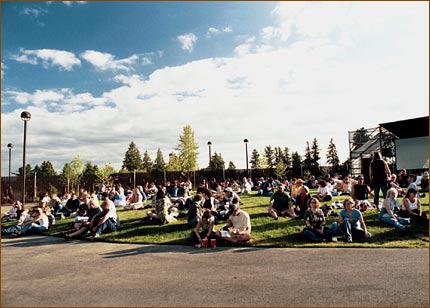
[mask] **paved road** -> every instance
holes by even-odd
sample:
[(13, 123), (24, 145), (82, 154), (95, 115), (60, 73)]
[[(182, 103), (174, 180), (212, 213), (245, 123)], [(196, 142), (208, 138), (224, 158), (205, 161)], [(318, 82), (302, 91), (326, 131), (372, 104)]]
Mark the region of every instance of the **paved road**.
[(201, 250), (190, 247), (96, 243), (75, 241), (66, 243), (56, 237), (33, 237), (2, 240), (2, 306), (429, 306), (429, 254), (427, 249), (271, 249), (249, 248), (222, 248)]

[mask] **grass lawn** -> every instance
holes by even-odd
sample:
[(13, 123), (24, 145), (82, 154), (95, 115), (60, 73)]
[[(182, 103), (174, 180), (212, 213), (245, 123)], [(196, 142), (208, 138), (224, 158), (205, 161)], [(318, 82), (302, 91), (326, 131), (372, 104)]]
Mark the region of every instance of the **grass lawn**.
[[(267, 208), (269, 197), (264, 197), (253, 195), (240, 197), (243, 203), (242, 208), (250, 214), (252, 226), (252, 241), (246, 246), (271, 247), (372, 247), (395, 248), (409, 248), (414, 247), (427, 248), (429, 241), (429, 232), (427, 228), (416, 226), (410, 226), (403, 234), (391, 227), (382, 224), (377, 220), (378, 213), (374, 210), (366, 211), (364, 215), (367, 226), (373, 237), (370, 242), (348, 244), (341, 241), (326, 243), (307, 243), (302, 237), (304, 222), (300, 219), (280, 218), (276, 221), (267, 216)], [(146, 216), (147, 210), (137, 210), (127, 211), (117, 208), (121, 223), (121, 229), (114, 233), (102, 235), (100, 239), (113, 242), (136, 243), (169, 244), (191, 245), (190, 237), (192, 230), (186, 225), (186, 219), (180, 219), (173, 223), (161, 226), (145, 225), (141, 218)], [(57, 236), (62, 232), (70, 228), (72, 219), (58, 220), (56, 225), (51, 227), (47, 234)], [(421, 201), (424, 213), (429, 214), (429, 201), (428, 194)], [(330, 216), (327, 220), (327, 226), (338, 218)], [(337, 200), (341, 201), (346, 197), (334, 197), (330, 203)], [(222, 227), (222, 222), (216, 226), (217, 230)]]

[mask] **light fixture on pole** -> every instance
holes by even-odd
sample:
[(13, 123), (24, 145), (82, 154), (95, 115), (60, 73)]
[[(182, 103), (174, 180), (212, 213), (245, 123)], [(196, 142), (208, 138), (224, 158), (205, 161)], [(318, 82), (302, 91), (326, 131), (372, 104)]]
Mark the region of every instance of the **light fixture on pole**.
[(8, 188), (7, 190), (8, 196), (9, 198), (13, 197), (11, 195), (11, 151), (13, 147), (13, 145), (12, 143), (8, 143), (7, 146), (9, 150), (9, 157), (8, 174)]
[(31, 113), (27, 111), (23, 111), (21, 114), (21, 118), (24, 122), (24, 127), (23, 146), (23, 171), (22, 169), (23, 175), (23, 182), (22, 199), (22, 203), (24, 209), (25, 204), (25, 200), (26, 192), (25, 188), (26, 174), (26, 141), (27, 127), (27, 123), (31, 118)]
[(248, 149), (247, 145), (248, 143), (248, 139), (245, 139), (243, 140), (245, 144), (246, 156), (246, 170), (249, 175), (248, 160)]
[(210, 164), (212, 155), (211, 154), (211, 148), (212, 142), (210, 141), (207, 142), (209, 153), (209, 166)]

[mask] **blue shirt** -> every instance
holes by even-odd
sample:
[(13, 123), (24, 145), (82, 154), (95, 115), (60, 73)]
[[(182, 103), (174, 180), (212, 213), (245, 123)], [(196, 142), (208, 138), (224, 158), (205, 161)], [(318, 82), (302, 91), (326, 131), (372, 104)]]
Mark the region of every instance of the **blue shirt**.
[(349, 220), (353, 228), (357, 228), (361, 229), (360, 219), (361, 215), (361, 213), (360, 211), (356, 209), (352, 209), (352, 211), (351, 216), (346, 209), (344, 209), (340, 212), (340, 216), (345, 220)]

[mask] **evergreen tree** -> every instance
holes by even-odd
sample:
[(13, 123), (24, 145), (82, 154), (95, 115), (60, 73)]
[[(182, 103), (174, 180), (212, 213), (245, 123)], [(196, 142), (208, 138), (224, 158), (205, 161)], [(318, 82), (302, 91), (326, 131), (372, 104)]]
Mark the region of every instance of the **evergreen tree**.
[(164, 160), (164, 158), (162, 152), (160, 148), (158, 148), (155, 161), (154, 160), (153, 170), (157, 172), (163, 172), (166, 168), (166, 164)]
[(283, 152), (283, 156), (284, 162), (287, 168), (291, 168), (292, 165), (291, 158), (289, 151), (289, 148), (287, 147), (285, 147)]
[(314, 168), (318, 168), (319, 166), (320, 155), (320, 151), (317, 139), (315, 138), (314, 137), (311, 147), (311, 157), (312, 167)]
[(231, 160), (228, 165), (228, 170), (236, 170), (236, 166), (235, 165)]
[(293, 152), (291, 157), (292, 163), (292, 168), (295, 169), (300, 169), (302, 165), (302, 159), (300, 155), (299, 155), (297, 151), (295, 152)]
[(277, 165), (280, 161), (284, 161), (284, 154), (281, 148), (279, 147), (275, 147), (274, 152), (274, 164)]
[(179, 152), (179, 157), (181, 165), (181, 171), (187, 171), (185, 172), (193, 171), (198, 169), (197, 158), (198, 160), (198, 145), (195, 139), (194, 132), (191, 126), (188, 125), (183, 128), (183, 131), (179, 138), (179, 143), (177, 149)]
[(57, 175), (57, 174), (51, 162), (49, 160), (47, 161), (43, 161), (40, 167), (40, 170), (37, 171), (35, 166), (34, 172), (35, 170), (37, 173), (37, 175), (46, 176), (53, 176)]
[(336, 147), (334, 143), (333, 138), (331, 138), (328, 148), (327, 156), (327, 163), (334, 169), (338, 167), (340, 163), (339, 157), (338, 156)]
[(148, 151), (145, 151), (143, 157), (141, 165), (141, 170), (148, 173), (151, 172), (154, 166), (154, 164), (148, 153)]
[(312, 167), (312, 155), (310, 147), (309, 142), (305, 143), (307, 144), (305, 151), (305, 153), (303, 163), (303, 167), (308, 170)]
[[(26, 164), (25, 169), (25, 173), (26, 177), (31, 176), (32, 174), (32, 169), (30, 164)], [(23, 168), (21, 167), (20, 166), (18, 170), (15, 174), (19, 176), (23, 176), (24, 172), (23, 173)]]
[(170, 153), (169, 156), (169, 161), (166, 168), (167, 171), (179, 171), (181, 170), (181, 166), (180, 161), (178, 155), (174, 153)]
[(259, 160), (260, 156), (260, 155), (256, 149), (253, 149), (252, 154), (251, 152), (251, 157), (250, 161), (251, 169), (255, 169), (260, 168)]
[(270, 167), (272, 170), (275, 166), (275, 162), (274, 151), (270, 145), (268, 146), (266, 146), (264, 150), (264, 155), (269, 169)]
[(41, 168), (36, 164), (34, 168), (31, 170), (30, 175), (30, 176), (34, 176), (35, 174), (39, 176), (41, 174), (41, 170), (40, 170)]
[(89, 161), (85, 164), (84, 170), (83, 168), (82, 176), (95, 176), (97, 173), (98, 168), (97, 165), (93, 164)]
[(371, 136), (364, 127), (362, 127), (354, 132), (352, 139), (353, 139), (353, 147), (354, 149), (358, 148), (368, 141), (370, 140)]
[(129, 171), (140, 170), (142, 167), (142, 161), (140, 152), (133, 141), (132, 141), (129, 146), (127, 151), (125, 152), (125, 156), (123, 161), (123, 165), (122, 167), (123, 169), (127, 169)]
[(225, 163), (222, 157), (222, 155), (215, 152), (211, 159), (209, 166), (209, 169), (212, 170), (223, 170), (225, 167)]

